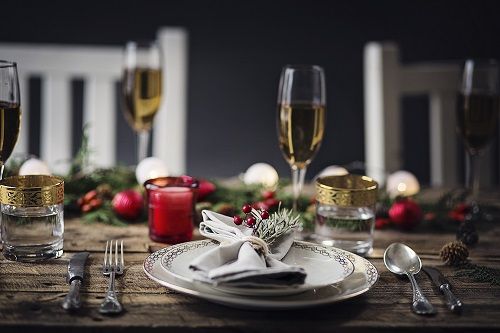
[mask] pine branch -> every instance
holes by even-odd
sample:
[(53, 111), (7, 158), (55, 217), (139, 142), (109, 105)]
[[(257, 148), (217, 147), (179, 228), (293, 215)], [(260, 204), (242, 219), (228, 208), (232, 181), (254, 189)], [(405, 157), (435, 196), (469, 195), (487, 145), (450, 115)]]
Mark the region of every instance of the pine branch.
[(127, 223), (121, 220), (113, 211), (110, 204), (106, 204), (101, 207), (95, 210), (85, 214), (82, 216), (83, 220), (87, 223), (92, 223), (99, 222), (110, 225), (119, 226), (127, 226)]
[(493, 285), (500, 286), (500, 269), (496, 269), (480, 265), (474, 264), (469, 262), (459, 267), (457, 272), (456, 272), (455, 276), (460, 277), (466, 277), (471, 279), (477, 282), (487, 282)]
[(257, 225), (254, 231), (254, 235), (264, 240), (266, 243), (271, 244), (277, 239), (291, 230), (297, 228), (300, 224), (300, 215), (294, 215), (293, 211), (289, 209), (278, 207), (277, 211), (271, 214), (271, 216), (266, 220), (262, 220), (259, 213), (254, 208), (252, 211), (252, 215), (258, 219)]
[(79, 149), (71, 163), (69, 172), (67, 177), (71, 177), (79, 173), (83, 172), (88, 165), (90, 156), (92, 152), (89, 146), (88, 129), (89, 125), (85, 125), (83, 128), (82, 141)]

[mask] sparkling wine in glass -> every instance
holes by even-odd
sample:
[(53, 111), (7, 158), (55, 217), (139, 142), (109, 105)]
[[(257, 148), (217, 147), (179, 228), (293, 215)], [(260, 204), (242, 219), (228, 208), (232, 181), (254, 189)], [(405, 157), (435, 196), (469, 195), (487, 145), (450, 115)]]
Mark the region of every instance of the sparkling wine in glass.
[(138, 163), (146, 157), (150, 133), (154, 118), (160, 106), (162, 91), (162, 84), (161, 55), (159, 47), (155, 42), (148, 43), (128, 42), (125, 48), (125, 56), (122, 86), (124, 101), (124, 111), (126, 119), (134, 131), (138, 133)]
[(17, 63), (0, 60), (0, 179), (3, 178), (4, 165), (12, 153), (19, 135), (21, 120), (20, 97), (17, 69)]
[(321, 67), (313, 65), (286, 65), (282, 71), (279, 85), (278, 98), (277, 119), (278, 135), (280, 148), (292, 171), (293, 199), (293, 208), (297, 211), (297, 202), (303, 187), (306, 172), (309, 165), (319, 149), (324, 135), (326, 104), (325, 83), (324, 72)]
[(458, 95), (457, 108), (457, 130), (463, 139), (467, 153), (466, 183), (468, 189), (472, 190), (472, 199), (475, 203), (479, 190), (479, 178), (480, 174), (479, 165), (479, 155), (490, 142), (494, 136), (498, 122), (500, 110), (500, 103), (499, 66), (497, 62), (492, 60), (482, 62), (474, 60), (466, 60), (464, 67), (461, 88)]

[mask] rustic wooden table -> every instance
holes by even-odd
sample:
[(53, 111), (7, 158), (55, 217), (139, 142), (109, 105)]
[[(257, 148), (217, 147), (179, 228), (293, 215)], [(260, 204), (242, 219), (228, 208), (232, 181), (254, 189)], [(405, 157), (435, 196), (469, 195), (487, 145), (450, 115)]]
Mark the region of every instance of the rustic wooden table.
[[(403, 233), (395, 231), (377, 231), (375, 237), (375, 249), (370, 259), (380, 273), (380, 278), (372, 290), (359, 297), (332, 305), (309, 309), (275, 312), (244, 311), (213, 304), (169, 290), (148, 279), (142, 271), (143, 261), (149, 253), (162, 245), (149, 241), (146, 225), (133, 225), (126, 227), (115, 227), (98, 224), (85, 224), (78, 220), (66, 220), (65, 253), (63, 258), (40, 264), (10, 262), (2, 258), (0, 262), (0, 331), (25, 331), (29, 329), (46, 330), (51, 332), (116, 331), (166, 331), (170, 332), (213, 331), (270, 331), (274, 332), (333, 331), (363, 331), (370, 329), (375, 331), (400, 330), (448, 330), (453, 331), (500, 330), (500, 287), (455, 277), (452, 269), (442, 265), (437, 254), (443, 244), (454, 239), (453, 234), (417, 233)], [(455, 294), (465, 302), (464, 312), (460, 315), (449, 312), (442, 297), (424, 274), (418, 274), (417, 279), (426, 295), (437, 308), (438, 314), (432, 317), (417, 316), (410, 311), (411, 290), (408, 281), (397, 277), (385, 269), (382, 258), (383, 250), (392, 241), (403, 241), (412, 247), (421, 255), (424, 265), (439, 266), (443, 273), (449, 277), (455, 288)], [(124, 239), (126, 253), (125, 258), (126, 270), (124, 275), (116, 281), (119, 295), (126, 311), (121, 316), (107, 317), (97, 312), (107, 286), (107, 279), (100, 274), (104, 245), (107, 239)], [(65, 280), (68, 259), (75, 251), (91, 251), (90, 263), (86, 268), (82, 299), (83, 307), (78, 313), (68, 314), (59, 305), (69, 288)], [(500, 269), (500, 227), (496, 227), (481, 235), (480, 245), (471, 251), (472, 261)]]

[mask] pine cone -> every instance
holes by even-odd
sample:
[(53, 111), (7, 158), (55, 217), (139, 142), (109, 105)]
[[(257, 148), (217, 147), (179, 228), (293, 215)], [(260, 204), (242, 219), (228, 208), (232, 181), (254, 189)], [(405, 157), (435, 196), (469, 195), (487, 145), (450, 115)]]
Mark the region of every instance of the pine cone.
[(469, 252), (466, 245), (460, 241), (453, 241), (443, 246), (440, 252), (440, 256), (443, 261), (448, 265), (457, 266), (465, 262), (469, 255)]
[(467, 221), (465, 221), (459, 225), (459, 227), (457, 231), (456, 238), (458, 241), (462, 241), (465, 245), (469, 245), (469, 246), (477, 244), (479, 238), (474, 223)]
[(98, 186), (97, 186), (96, 190), (99, 196), (103, 197), (104, 198), (111, 199), (113, 196), (112, 189), (110, 185), (105, 183)]
[(213, 210), (220, 214), (230, 216), (235, 214), (235, 207), (232, 205), (228, 203), (219, 203), (213, 207)]

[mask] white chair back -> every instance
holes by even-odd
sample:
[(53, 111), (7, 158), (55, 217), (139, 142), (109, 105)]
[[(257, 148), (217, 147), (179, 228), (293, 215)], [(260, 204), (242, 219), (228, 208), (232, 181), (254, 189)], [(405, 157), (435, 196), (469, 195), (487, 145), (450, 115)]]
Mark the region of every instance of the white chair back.
[[(40, 157), (57, 173), (67, 172), (68, 163), (71, 159), (71, 135), (72, 123), (70, 86), (72, 78), (84, 79), (83, 124), (89, 124), (89, 144), (93, 151), (92, 160), (93, 164), (100, 167), (108, 167), (116, 164), (116, 122), (115, 83), (121, 79), (123, 51), (121, 47), (97, 46), (77, 46), (18, 44), (2, 44), (0, 46), (0, 58), (17, 61), (21, 94), (22, 126), (19, 139), (15, 149), (15, 153), (28, 153), (28, 140), (29, 94), (28, 83), (31, 76), (41, 77), (42, 88)], [(158, 31), (157, 38), (163, 54), (163, 100), (155, 120), (153, 140), (153, 155), (163, 159), (167, 164), (171, 173), (180, 174), (185, 172), (187, 65), (187, 56), (188, 36), (185, 30), (178, 28), (162, 28)]]
[[(371, 42), (366, 45), (364, 51), (364, 77), (365, 157), (368, 174), (383, 183), (388, 172), (392, 172), (402, 168), (402, 149), (401, 96), (408, 95), (425, 94), (429, 95), (430, 127), (430, 164), (431, 186), (456, 186), (458, 179), (458, 162), (456, 125), (456, 97), (461, 69), (459, 63), (442, 63), (401, 65), (398, 47), (392, 43)], [(485, 171), (482, 176), (482, 181), (487, 182), (492, 177)], [(486, 159), (485, 163), (492, 163)]]

